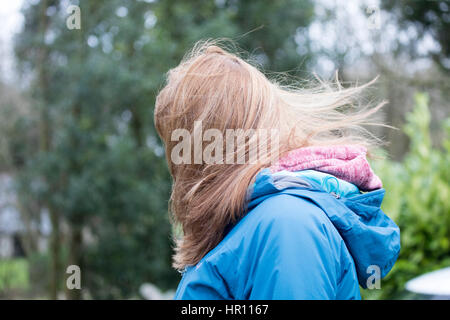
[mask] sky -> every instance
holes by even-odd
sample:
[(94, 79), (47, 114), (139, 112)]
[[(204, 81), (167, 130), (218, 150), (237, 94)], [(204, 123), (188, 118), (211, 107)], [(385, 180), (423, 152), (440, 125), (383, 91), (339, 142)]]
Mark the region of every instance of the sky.
[[(23, 22), (23, 17), (20, 11), (23, 4), (24, 0), (7, 1), (3, 0), (0, 6), (0, 19), (1, 23), (0, 32), (0, 79), (10, 82), (14, 80), (13, 37), (20, 29)], [(352, 35), (355, 40), (365, 42), (370, 51), (370, 41), (367, 39), (368, 35), (367, 31), (364, 27), (367, 21), (366, 17), (361, 12), (358, 6), (363, 5), (371, 5), (371, 3), (377, 4), (378, 0), (358, 0), (346, 3), (344, 6), (334, 0), (320, 0), (317, 7), (327, 8), (335, 6), (340, 7), (347, 15), (349, 14), (353, 17), (352, 22), (353, 29), (359, 32)], [(337, 29), (334, 23), (328, 26), (317, 21), (310, 27), (309, 36), (317, 42), (317, 49), (327, 47), (330, 49), (340, 40), (338, 35), (342, 30)], [(333, 73), (334, 65), (329, 59), (323, 57), (318, 59), (318, 73)], [(315, 13), (321, 15), (320, 9)], [(327, 37), (322, 36), (327, 33)]]
[[(373, 14), (365, 14), (360, 8), (379, 8), (379, 0), (355, 0), (346, 2), (334, 0), (316, 0), (316, 19), (309, 28), (308, 34), (313, 44), (313, 49), (318, 51), (325, 50), (334, 51), (338, 50), (343, 46), (356, 49), (350, 51), (348, 58), (356, 62), (361, 55), (370, 54), (374, 52), (383, 53), (393, 50), (390, 46), (397, 39), (406, 41), (417, 37), (413, 30), (398, 30), (393, 20), (387, 13), (381, 11), (379, 15)], [(13, 52), (13, 35), (20, 31), (24, 19), (20, 11), (25, 0), (2, 0), (0, 7), (0, 80), (11, 82), (15, 80)], [(334, 74), (335, 68), (333, 61), (325, 56), (317, 56), (317, 74)], [(425, 52), (430, 49), (438, 49), (434, 40), (430, 36), (417, 43), (420, 49)], [(337, 20), (326, 21), (322, 19), (326, 14), (325, 9), (330, 9), (336, 12)], [(302, 37), (298, 36), (297, 43), (301, 52), (302, 46)], [(377, 33), (381, 41), (373, 41)], [(368, 16), (379, 20), (370, 21)], [(28, 0), (33, 3), (39, 0)], [(373, 22), (380, 24), (374, 26)], [(368, 26), (372, 21), (372, 27)]]
[(2, 0), (0, 6), (0, 79), (7, 81), (11, 81), (14, 79), (13, 64), (13, 35), (19, 31), (23, 22), (23, 17), (20, 11), (24, 0), (16, 0), (12, 1), (6, 0)]

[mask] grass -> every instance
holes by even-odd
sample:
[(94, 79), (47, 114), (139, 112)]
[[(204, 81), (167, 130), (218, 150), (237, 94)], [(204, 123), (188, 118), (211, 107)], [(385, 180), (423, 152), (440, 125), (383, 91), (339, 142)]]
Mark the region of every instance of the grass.
[(0, 294), (4, 293), (10, 290), (14, 290), (19, 289), (25, 290), (29, 288), (29, 274), (28, 263), (26, 259), (22, 258), (16, 258), (12, 259), (8, 259), (0, 260)]

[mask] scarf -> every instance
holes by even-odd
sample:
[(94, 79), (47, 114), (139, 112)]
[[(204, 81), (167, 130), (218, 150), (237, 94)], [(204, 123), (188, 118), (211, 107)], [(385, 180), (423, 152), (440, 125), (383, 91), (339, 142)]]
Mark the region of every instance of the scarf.
[(335, 146), (314, 146), (301, 148), (291, 151), (277, 162), (270, 169), (272, 173), (278, 172), (284, 170), (291, 171), (298, 171), (310, 169), (331, 174), (338, 178), (354, 184), (361, 190), (366, 191), (382, 188), (382, 183), (380, 179), (372, 170), (366, 158), (367, 150), (365, 147), (358, 145), (337, 145)]

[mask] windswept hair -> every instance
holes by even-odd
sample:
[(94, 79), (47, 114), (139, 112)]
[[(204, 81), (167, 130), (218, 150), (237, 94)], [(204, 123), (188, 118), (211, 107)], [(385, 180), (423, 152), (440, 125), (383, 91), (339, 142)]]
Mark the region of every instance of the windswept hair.
[[(362, 126), (373, 124), (370, 119), (381, 107), (383, 103), (376, 105), (362, 103), (360, 92), (376, 80), (363, 85), (343, 88), (338, 80), (331, 83), (321, 81), (313, 88), (301, 88), (297, 85), (283, 84), (275, 78), (270, 80), (256, 67), (228, 50), (222, 42), (215, 40), (200, 41), (183, 59), (179, 65), (168, 72), (166, 84), (158, 94), (154, 114), (155, 125), (158, 133), (164, 142), (167, 160), (173, 183), (170, 205), (172, 222), (182, 230), (182, 235), (175, 239), (176, 245), (173, 266), (179, 270), (197, 263), (222, 240), (227, 225), (234, 223), (246, 213), (247, 189), (251, 186), (257, 173), (263, 168), (268, 167), (281, 156), (294, 149), (308, 146), (350, 144), (360, 144), (369, 148), (380, 141)], [(182, 128), (194, 134), (194, 121), (202, 121), (203, 130), (216, 129), (225, 134), (227, 129), (253, 129), (278, 130), (279, 144), (270, 144), (270, 138), (257, 140), (257, 148), (267, 143), (271, 146), (265, 156), (256, 163), (235, 164), (175, 164), (171, 159), (172, 150), (178, 141), (171, 141), (174, 130)], [(239, 150), (248, 154), (254, 146), (250, 138), (235, 150), (224, 150), (224, 157), (234, 157)]]

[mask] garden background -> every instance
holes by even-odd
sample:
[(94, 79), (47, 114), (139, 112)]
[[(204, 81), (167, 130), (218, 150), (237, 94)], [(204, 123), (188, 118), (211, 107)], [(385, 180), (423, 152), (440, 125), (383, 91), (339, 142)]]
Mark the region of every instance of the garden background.
[[(385, 159), (373, 161), (375, 171), (382, 177), (387, 194), (382, 208), (401, 228), (402, 250), (398, 261), (378, 290), (364, 290), (363, 297), (371, 299), (395, 299), (410, 298), (404, 287), (406, 281), (426, 272), (450, 266), (450, 121), (449, 117), (450, 73), (450, 1), (399, 0), (395, 1), (271, 0), (248, 1), (244, 0), (149, 0), (145, 1), (105, 0), (23, 0), (1, 2), (0, 61), (0, 298), (78, 299), (170, 297), (181, 276), (171, 268), (172, 243), (167, 206), (170, 189), (170, 179), (161, 142), (155, 132), (152, 116), (156, 94), (163, 84), (165, 71), (178, 64), (183, 55), (197, 40), (209, 38), (230, 38), (270, 76), (282, 72), (302, 80), (313, 79), (315, 74), (323, 79), (333, 79), (336, 73), (344, 85), (367, 82), (379, 74), (378, 80), (368, 94), (367, 99), (386, 99), (390, 102), (381, 112), (382, 121), (399, 129), (381, 128), (376, 133), (389, 143), (382, 149)], [(67, 266), (74, 264), (81, 267), (81, 290), (66, 290)], [(69, 29), (66, 20), (74, 11), (66, 11), (72, 4), (80, 7), (81, 29)]]

